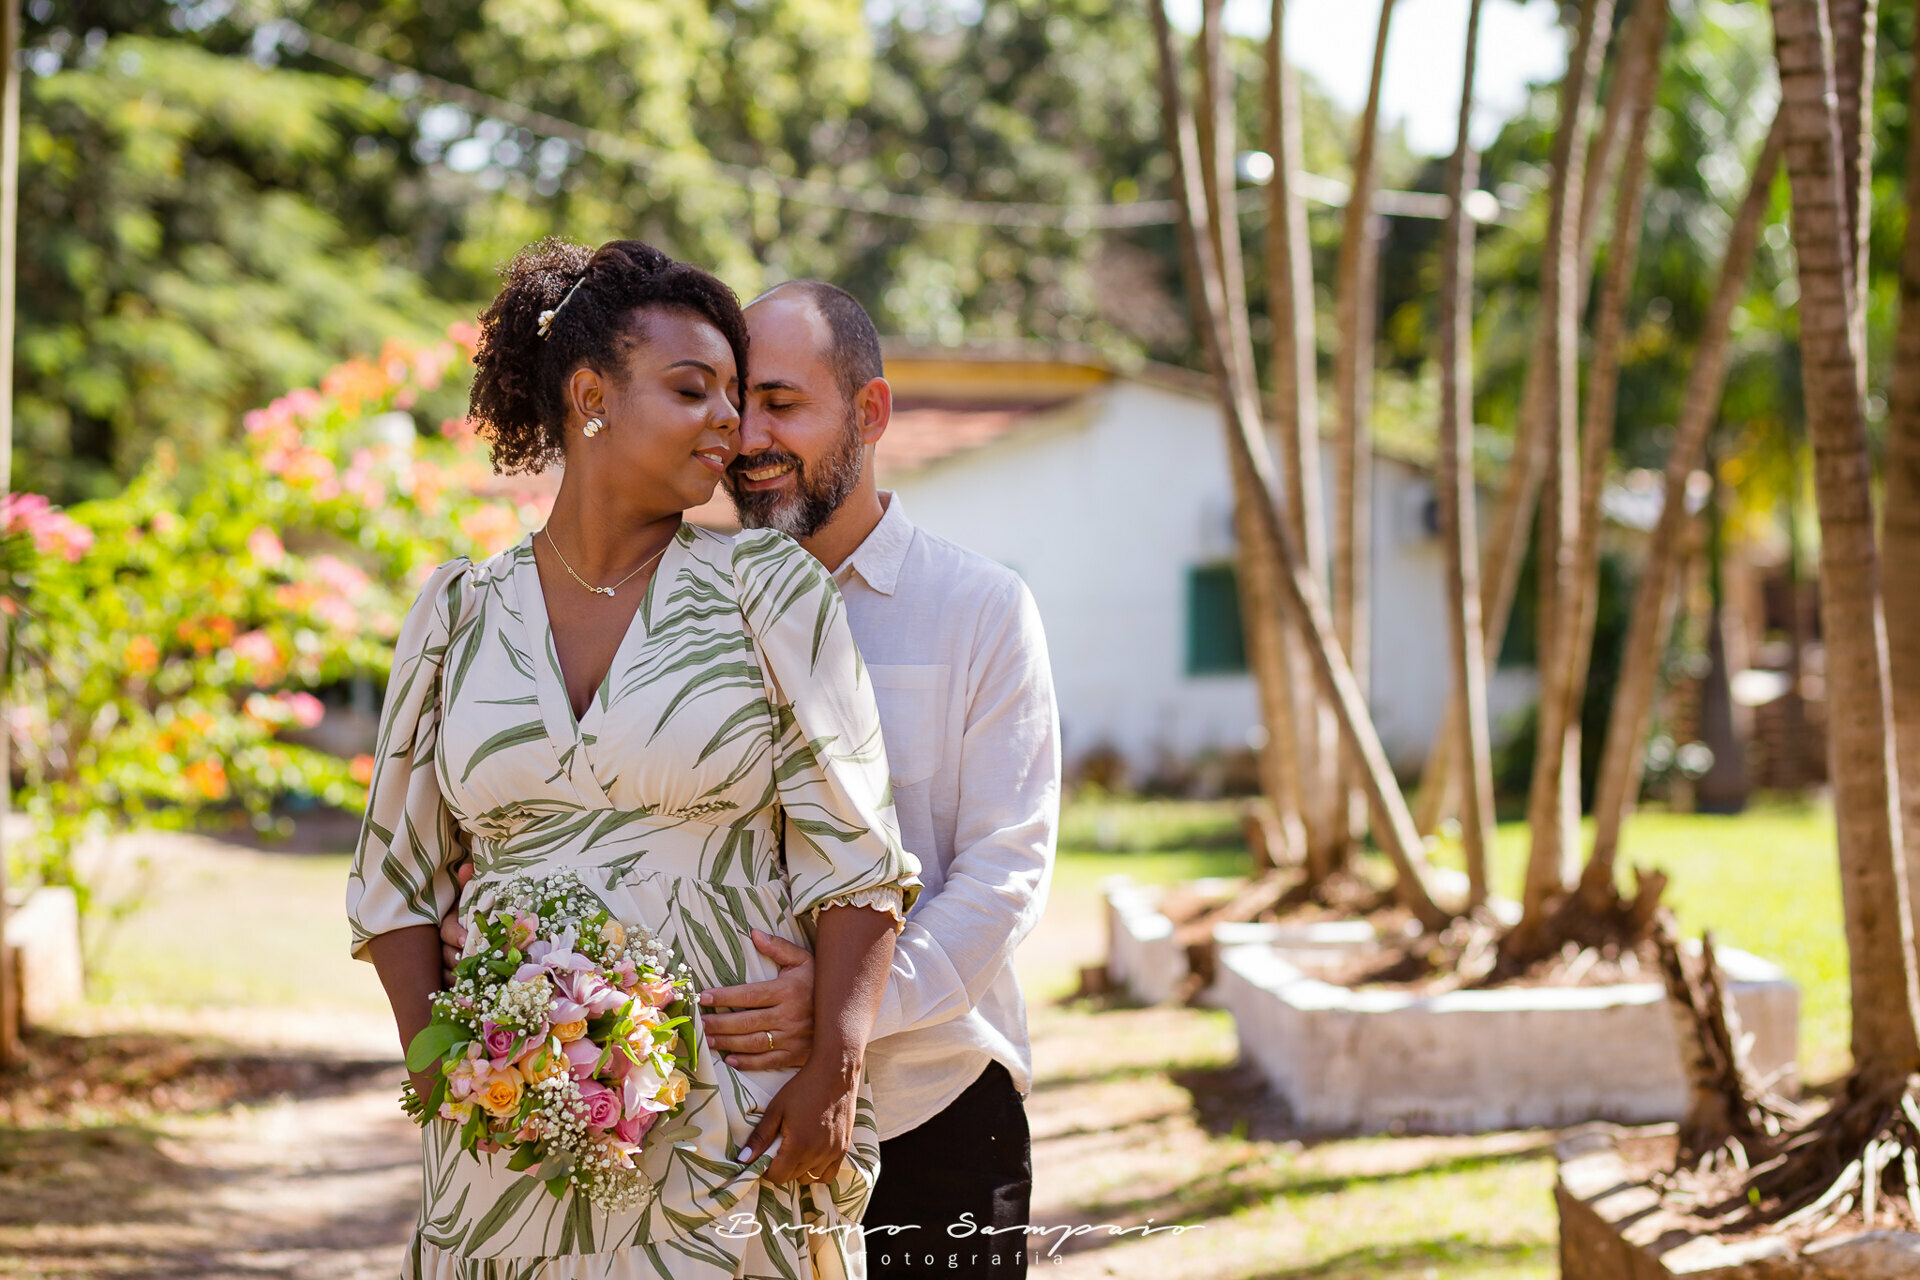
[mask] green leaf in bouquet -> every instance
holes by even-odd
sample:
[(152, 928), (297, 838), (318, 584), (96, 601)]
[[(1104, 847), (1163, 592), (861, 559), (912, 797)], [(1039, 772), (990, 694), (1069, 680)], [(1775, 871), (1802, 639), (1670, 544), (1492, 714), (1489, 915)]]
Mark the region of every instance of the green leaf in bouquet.
[(543, 1159), (534, 1175), (538, 1179), (545, 1182), (563, 1181), (574, 1171), (575, 1159), (572, 1153), (563, 1150), (551, 1153)]
[(409, 1045), (406, 1057), (407, 1068), (414, 1072), (424, 1071), (471, 1040), (471, 1032), (460, 1024), (436, 1019), (420, 1031)]
[(520, 1145), (516, 1148), (508, 1162), (507, 1166), (510, 1171), (521, 1172), (534, 1167), (545, 1159), (545, 1144), (540, 1142), (532, 1142)]
[(437, 1117), (448, 1092), (448, 1082), (444, 1073), (436, 1072), (433, 1085), (425, 1102), (420, 1121), (423, 1125), (433, 1118)]
[(698, 1070), (697, 1041), (693, 1024), (690, 1020), (678, 1027), (677, 1033), (686, 1056), (687, 1071), (691, 1074)]
[(596, 1042), (603, 1042), (610, 1038), (619, 1020), (619, 1014), (606, 1014), (599, 1017), (588, 1019), (587, 1035)]

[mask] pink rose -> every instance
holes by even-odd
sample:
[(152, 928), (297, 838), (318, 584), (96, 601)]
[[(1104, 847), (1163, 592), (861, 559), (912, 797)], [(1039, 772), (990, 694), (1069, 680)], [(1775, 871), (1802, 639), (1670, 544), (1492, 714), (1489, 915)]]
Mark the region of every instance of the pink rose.
[(642, 1111), (621, 1119), (613, 1128), (613, 1132), (621, 1141), (631, 1144), (638, 1145), (646, 1132), (653, 1126), (660, 1113), (652, 1111)]
[(562, 1051), (571, 1065), (573, 1074), (577, 1080), (585, 1081), (590, 1080), (593, 1075), (600, 1056), (600, 1049), (589, 1040), (582, 1038), (565, 1043), (562, 1047)]
[(509, 1028), (503, 1027), (487, 1021), (483, 1026), (482, 1033), (485, 1050), (489, 1057), (498, 1061), (507, 1059), (514, 1043), (515, 1033)]
[(620, 1118), (620, 1098), (611, 1090), (598, 1082), (589, 1081), (580, 1086), (581, 1098), (586, 1108), (586, 1122), (590, 1128), (603, 1131), (613, 1127)]

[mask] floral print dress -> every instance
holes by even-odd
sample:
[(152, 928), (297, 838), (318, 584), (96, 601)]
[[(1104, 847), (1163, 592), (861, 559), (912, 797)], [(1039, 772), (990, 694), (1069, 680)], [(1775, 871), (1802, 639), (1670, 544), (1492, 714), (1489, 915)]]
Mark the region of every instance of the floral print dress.
[[(574, 870), (621, 919), (659, 933), (705, 987), (765, 980), (777, 970), (750, 942), (751, 928), (800, 938), (823, 905), (875, 905), (901, 917), (918, 887), (917, 862), (900, 847), (875, 700), (831, 577), (787, 536), (763, 530), (729, 538), (684, 524), (672, 541), (590, 708), (576, 721), (560, 671), (530, 539), (476, 566), (459, 559), (434, 571), (398, 638), (366, 816), (347, 892), (356, 955), (379, 933), (438, 922), (457, 896), (449, 868), (468, 852), (476, 865), (469, 896), (504, 878)], [(743, 1166), (736, 1154), (789, 1072), (736, 1072), (706, 1047), (703, 1033), (677, 1142), (651, 1144), (643, 1164), (653, 1189), (632, 1211), (610, 1214), (505, 1167), (505, 1159), (461, 1152), (452, 1123), (435, 1119), (425, 1130), (423, 1211), (403, 1271), (408, 1280), (636, 1280), (640, 1277), (838, 1277), (864, 1274), (858, 1222), (878, 1169), (878, 1142), (863, 1087), (852, 1148), (833, 1185), (763, 1183), (767, 1153)]]

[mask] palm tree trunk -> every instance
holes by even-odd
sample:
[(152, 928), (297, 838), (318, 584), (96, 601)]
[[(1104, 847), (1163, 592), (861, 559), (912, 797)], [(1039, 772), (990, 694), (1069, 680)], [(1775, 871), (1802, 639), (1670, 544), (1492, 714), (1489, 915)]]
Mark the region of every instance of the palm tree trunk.
[[(1263, 792), (1274, 806), (1289, 859), (1300, 860), (1305, 851), (1295, 727), (1298, 717), (1295, 695), (1297, 683), (1279, 586), (1254, 549), (1253, 532), (1241, 515), (1251, 502), (1272, 498), (1238, 490), (1254, 482), (1251, 473), (1236, 473), (1236, 578), (1240, 588), (1245, 636), (1267, 738), (1259, 757)], [(1202, 9), (1201, 99), (1204, 105), (1196, 119), (1202, 184), (1214, 208), (1210, 222), (1215, 260), (1220, 263), (1229, 331), (1225, 357), (1240, 362), (1251, 378), (1254, 366), (1246, 300), (1242, 247), (1236, 218), (1230, 214), (1235, 173), (1233, 112), (1230, 76), (1217, 73), (1225, 69), (1222, 0), (1207, 0)]]
[[(1257, 548), (1281, 586), (1286, 604), (1303, 634), (1319, 694), (1334, 707), (1341, 735), (1364, 767), (1362, 774), (1383, 846), (1397, 868), (1396, 894), (1426, 929), (1442, 928), (1450, 917), (1432, 898), (1422, 847), (1354, 680), (1335, 639), (1324, 593), (1288, 523), (1271, 500), (1251, 503), (1248, 523), (1258, 532)], [(1175, 186), (1182, 213), (1179, 227), (1191, 308), (1203, 336), (1227, 421), (1228, 446), (1235, 474), (1252, 473), (1251, 493), (1272, 493), (1273, 460), (1261, 430), (1258, 391), (1249, 368), (1226, 356), (1232, 340), (1223, 282), (1214, 252), (1209, 204), (1221, 205), (1217, 191), (1210, 196), (1200, 181), (1199, 144), (1180, 87), (1172, 32), (1161, 0), (1150, 5), (1159, 57), (1159, 83), (1168, 148), (1175, 160)]]
[(1580, 257), (1579, 228), (1571, 213), (1580, 204), (1593, 92), (1606, 44), (1595, 36), (1611, 18), (1612, 0), (1584, 0), (1564, 97), (1561, 133), (1555, 137), (1555, 170), (1566, 182), (1560, 206), (1551, 210), (1543, 273), (1541, 327), (1551, 333), (1543, 394), (1546, 425), (1534, 447), (1545, 449), (1544, 472), (1551, 503), (1542, 502), (1540, 570), (1542, 663), (1538, 735), (1528, 814), (1532, 840), (1522, 901), (1522, 935), (1542, 924), (1545, 905), (1572, 880), (1567, 856), (1574, 845), (1578, 812), (1568, 813), (1566, 777), (1562, 764), (1569, 735), (1578, 732), (1566, 714), (1568, 665), (1557, 654), (1572, 627), (1555, 623), (1558, 602), (1577, 600), (1573, 556), (1578, 533), (1578, 285), (1574, 279)]
[(1872, 104), (1877, 36), (1877, 0), (1829, 0), (1839, 112), (1841, 179), (1846, 208), (1846, 224), (1851, 242), (1851, 275), (1856, 284), (1851, 315), (1856, 355), (1859, 359), (1858, 379), (1864, 395), (1866, 384), (1866, 290), (1871, 202)]
[(1478, 180), (1478, 161), (1470, 137), (1481, 0), (1473, 0), (1469, 12), (1456, 148), (1447, 168), (1448, 218), (1443, 232), (1440, 307), (1441, 406), (1439, 468), (1439, 501), (1446, 552), (1449, 634), (1454, 683), (1466, 696), (1453, 751), (1466, 765), (1462, 825), (1472, 907), (1486, 902), (1494, 817), (1490, 738), (1487, 718), (1485, 644), (1481, 629), (1473, 451), (1472, 311), (1474, 226), (1465, 209), (1465, 196)]
[(1595, 800), (1596, 831), (1592, 851), (1582, 875), (1582, 892), (1591, 908), (1600, 910), (1612, 885), (1621, 832), (1636, 803), (1642, 775), (1644, 741), (1661, 660), (1671, 629), (1676, 584), (1688, 539), (1687, 493), (1691, 476), (1701, 464), (1707, 438), (1716, 419), (1724, 385), (1733, 314), (1745, 294), (1762, 223), (1766, 215), (1785, 140), (1784, 122), (1777, 115), (1756, 161), (1749, 188), (1733, 222), (1717, 282), (1683, 396), (1676, 434), (1666, 462), (1663, 507), (1633, 599), (1620, 676), (1616, 683), (1601, 761)]
[[(1614, 436), (1620, 353), (1643, 221), (1648, 132), (1659, 83), (1659, 63), (1670, 16), (1665, 0), (1643, 0), (1631, 20), (1618, 76), (1632, 88), (1625, 114), (1625, 149), (1619, 180), (1607, 268), (1595, 324), (1594, 355), (1588, 371), (1571, 598), (1558, 600), (1555, 616), (1564, 623), (1552, 655), (1558, 666), (1549, 687), (1562, 700), (1557, 719), (1569, 729), (1561, 738), (1562, 785), (1577, 788), (1580, 764), (1578, 721), (1590, 665), (1593, 629), (1597, 616), (1602, 495)], [(1570, 841), (1562, 852), (1570, 857), (1574, 847)], [(1543, 699), (1550, 684), (1543, 681)]]
[[(1285, 0), (1274, 0), (1268, 41), (1265, 92), (1267, 147), (1274, 160), (1274, 176), (1268, 186), (1267, 261), (1268, 312), (1272, 323), (1273, 419), (1278, 434), (1286, 496), (1286, 515), (1308, 571), (1324, 583), (1328, 567), (1320, 467), (1313, 290), (1305, 207), (1295, 188), (1295, 176), (1302, 168), (1302, 139), (1298, 84), (1284, 52)], [(1323, 699), (1307, 696), (1313, 687), (1303, 662), (1295, 702), (1299, 712), (1301, 796), (1308, 841), (1306, 863), (1309, 884), (1321, 881), (1336, 868), (1339, 848), (1335, 827), (1344, 822), (1338, 787), (1339, 735), (1333, 712)]]
[[(1900, 308), (1889, 400), (1884, 478), (1883, 542), (1887, 580), (1907, 584), (1920, 582), (1920, 219), (1910, 220), (1900, 267)], [(1896, 729), (1902, 810), (1903, 853), (1910, 890), (1920, 882), (1920, 593), (1909, 589), (1890, 593), (1884, 603), (1889, 646), (1892, 708)], [(1920, 129), (1908, 126), (1907, 171), (1909, 208), (1920, 195)], [(1913, 77), (1910, 89), (1909, 122), (1920, 119), (1920, 76)]]
[(1846, 217), (1831, 37), (1824, 0), (1772, 0), (1793, 214), (1806, 418), (1814, 453), (1819, 514), (1822, 630), (1826, 645), (1831, 769), (1852, 984), (1853, 1054), (1857, 1079), (1892, 1088), (1920, 1063), (1913, 940), (1904, 862), (1896, 855), (1901, 829), (1888, 680), (1888, 656), (1873, 524), (1870, 463), (1852, 322), (1854, 243)]
[[(1535, 326), (1517, 417), (1514, 454), (1488, 536), (1481, 570), (1483, 623), (1489, 669), (1497, 662), (1510, 618), (1534, 515), (1548, 467), (1553, 331), (1544, 319), (1557, 311), (1562, 274), (1551, 250), (1576, 203), (1580, 208), (1580, 266), (1573, 279), (1576, 312), (1583, 310), (1597, 244), (1594, 231), (1607, 169), (1611, 167), (1626, 86), (1618, 76), (1610, 93), (1601, 135), (1592, 149), (1585, 146), (1586, 123), (1593, 111), (1599, 68), (1611, 23), (1613, 0), (1585, 0), (1560, 97), (1560, 131), (1556, 133), (1549, 190), (1549, 225), (1540, 284), (1540, 323)], [(1464, 704), (1459, 688), (1451, 690), (1441, 724), (1423, 766), (1418, 828), (1425, 834), (1433, 831), (1457, 803), (1459, 774), (1449, 746), (1458, 736)], [(1580, 181), (1570, 181), (1570, 165), (1584, 151)]]
[[(1336, 423), (1334, 480), (1336, 513), (1333, 527), (1332, 594), (1336, 633), (1365, 697), (1370, 685), (1370, 600), (1372, 463), (1370, 409), (1375, 324), (1374, 303), (1378, 247), (1371, 208), (1378, 175), (1375, 154), (1386, 50), (1394, 0), (1382, 0), (1368, 94), (1355, 144), (1351, 190), (1344, 212), (1335, 288), (1336, 343), (1334, 364)], [(1355, 761), (1342, 757), (1342, 806), (1352, 815), (1358, 795)], [(1351, 817), (1341, 823), (1335, 837), (1344, 837), (1354, 824)]]

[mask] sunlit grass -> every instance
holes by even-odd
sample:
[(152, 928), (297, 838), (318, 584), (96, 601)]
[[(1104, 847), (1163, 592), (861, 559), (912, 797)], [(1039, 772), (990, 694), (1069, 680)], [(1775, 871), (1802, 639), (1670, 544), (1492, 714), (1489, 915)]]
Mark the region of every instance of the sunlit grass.
[(182, 855), (175, 864), (159, 866), (137, 908), (122, 920), (99, 928), (91, 948), (88, 993), (93, 1002), (116, 1005), (237, 1006), (386, 1009), (387, 1005), (371, 966), (351, 959), (344, 901), (349, 860), (346, 855), (267, 854), (235, 849), (215, 857)]
[[(1801, 1066), (1804, 1080), (1834, 1079), (1849, 1066), (1848, 966), (1840, 902), (1833, 814), (1825, 804), (1768, 801), (1735, 816), (1642, 812), (1626, 827), (1620, 859), (1621, 883), (1630, 885), (1633, 866), (1657, 868), (1671, 877), (1665, 898), (1688, 933), (1711, 929), (1719, 943), (1749, 950), (1780, 965), (1800, 985), (1802, 997)], [(1203, 876), (1245, 874), (1248, 868), (1236, 802), (1120, 801), (1107, 799), (1070, 804), (1064, 816), (1056, 883), (1063, 892), (1096, 885), (1107, 875), (1124, 873), (1146, 883), (1166, 883)], [(1496, 834), (1494, 882), (1500, 892), (1517, 898), (1523, 882), (1528, 842), (1524, 823), (1507, 823)], [(1443, 846), (1435, 861), (1459, 865), (1457, 846)]]

